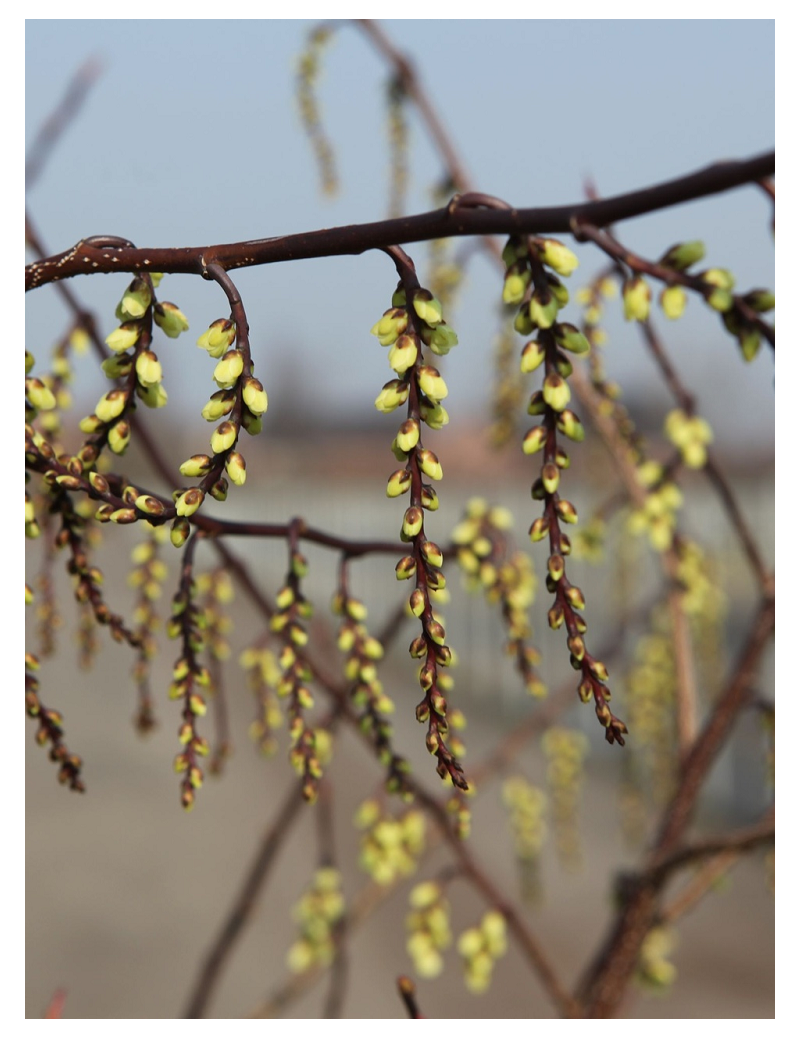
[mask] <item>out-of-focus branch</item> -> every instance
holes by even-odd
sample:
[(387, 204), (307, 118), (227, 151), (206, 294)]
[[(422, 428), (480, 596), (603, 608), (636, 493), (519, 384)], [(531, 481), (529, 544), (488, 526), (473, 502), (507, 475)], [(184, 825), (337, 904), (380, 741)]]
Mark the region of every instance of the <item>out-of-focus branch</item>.
[(28, 152), (25, 169), (26, 191), (31, 188), (40, 175), (49, 156), (57, 142), (77, 115), (93, 85), (103, 71), (102, 63), (95, 57), (91, 57), (82, 64), (73, 76), (62, 99), (40, 128)]

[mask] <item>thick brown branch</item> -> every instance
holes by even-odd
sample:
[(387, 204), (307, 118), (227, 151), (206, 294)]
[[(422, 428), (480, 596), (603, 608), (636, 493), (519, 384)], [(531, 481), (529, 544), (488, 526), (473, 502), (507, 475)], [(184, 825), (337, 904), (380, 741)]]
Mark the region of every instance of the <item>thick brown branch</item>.
[(571, 232), (577, 223), (600, 227), (737, 187), (774, 173), (774, 151), (747, 160), (717, 163), (688, 175), (633, 192), (592, 202), (585, 200), (566, 206), (514, 209), (446, 207), (426, 213), (384, 221), (236, 243), (193, 247), (139, 249), (102, 236), (84, 239), (62, 254), (33, 262), (26, 267), (26, 292), (45, 284), (81, 274), (150, 271), (207, 275), (207, 264), (214, 262), (225, 270), (318, 257), (359, 254), (367, 250), (441, 238), (479, 235)]

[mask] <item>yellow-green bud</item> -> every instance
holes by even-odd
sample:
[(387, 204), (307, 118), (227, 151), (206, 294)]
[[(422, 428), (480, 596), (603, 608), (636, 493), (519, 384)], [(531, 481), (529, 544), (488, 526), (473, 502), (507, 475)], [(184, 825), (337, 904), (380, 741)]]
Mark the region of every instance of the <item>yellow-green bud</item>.
[(441, 480), (443, 475), (442, 467), (436, 455), (431, 451), (426, 448), (418, 452), (418, 458), (420, 467), (425, 475), (434, 480)]
[(386, 492), (387, 496), (391, 498), (398, 497), (408, 492), (411, 484), (411, 474), (405, 469), (399, 469), (393, 473), (389, 479)]
[(775, 309), (775, 294), (769, 290), (763, 289), (758, 289), (751, 291), (744, 296), (743, 302), (754, 310), (760, 313), (766, 313)]
[(244, 365), (244, 360), (242, 352), (238, 350), (231, 350), (226, 352), (221, 361), (219, 361), (214, 370), (213, 377), (218, 386), (222, 388), (228, 388), (234, 385), (242, 373)]
[(202, 417), (210, 422), (216, 421), (224, 415), (229, 413), (234, 406), (236, 398), (235, 394), (227, 390), (220, 390), (211, 395), (210, 399), (201, 412)]
[(124, 323), (105, 338), (105, 342), (111, 351), (117, 353), (122, 353), (135, 346), (141, 333), (141, 326), (138, 324)]
[(371, 333), (377, 336), (382, 346), (389, 346), (394, 343), (407, 327), (408, 321), (408, 315), (404, 306), (394, 306), (385, 312), (381, 319), (372, 327)]
[(666, 251), (658, 263), (677, 271), (684, 271), (694, 264), (699, 262), (705, 257), (705, 246), (701, 240), (676, 244)]
[(542, 467), (541, 478), (545, 489), (548, 494), (554, 494), (558, 488), (560, 480), (560, 476), (558, 468), (553, 462), (548, 462)]
[(209, 494), (217, 501), (225, 501), (227, 497), (228, 487), (228, 483), (225, 478), (221, 478), (213, 484), (209, 490)]
[(110, 379), (117, 379), (128, 375), (132, 369), (133, 363), (133, 357), (128, 354), (119, 354), (107, 358), (102, 362), (101, 367), (106, 376)]
[(458, 338), (454, 329), (447, 324), (443, 323), (433, 328), (426, 326), (422, 329), (422, 336), (423, 340), (436, 355), (445, 355), (449, 352), (451, 348), (458, 344)]
[(102, 423), (109, 423), (119, 416), (125, 408), (127, 401), (127, 396), (125, 392), (121, 390), (112, 390), (101, 398), (96, 407), (95, 413)]
[(533, 454), (543, 448), (547, 439), (548, 431), (544, 425), (539, 425), (528, 431), (524, 437), (522, 446), (523, 452), (527, 455)]
[(531, 273), (527, 264), (519, 260), (507, 269), (505, 276), (502, 295), (503, 302), (510, 305), (517, 305), (521, 303), (531, 279)]
[(419, 588), (415, 588), (409, 599), (409, 608), (412, 614), (417, 617), (420, 617), (424, 611), (425, 607), (425, 597), (423, 591)]
[(154, 309), (154, 319), (156, 323), (169, 338), (176, 338), (190, 327), (186, 317), (175, 304), (166, 301), (162, 303), (157, 303)]
[(137, 395), (148, 408), (160, 408), (166, 406), (168, 399), (168, 394), (161, 383), (150, 386), (137, 386), (136, 391)]
[(268, 400), (267, 395), (260, 381), (253, 376), (249, 376), (244, 379), (242, 393), (244, 403), (251, 412), (256, 416), (262, 415), (267, 411), (268, 405)]
[(558, 412), (563, 412), (570, 400), (571, 396), (568, 384), (558, 373), (551, 373), (545, 378), (542, 391), (545, 402), (554, 410)]
[(429, 485), (423, 485), (421, 493), (421, 503), (424, 508), (430, 511), (436, 511), (439, 507), (438, 495), (433, 487)]
[(419, 318), (426, 322), (429, 325), (434, 326), (440, 324), (443, 320), (441, 303), (427, 290), (423, 289), (419, 289), (414, 292), (412, 303), (415, 311)]
[(255, 436), (262, 432), (263, 424), (261, 416), (255, 416), (245, 407), (242, 412), (241, 420), (242, 426), (250, 436)]
[(440, 548), (434, 543), (430, 541), (425, 541), (421, 547), (421, 552), (424, 560), (433, 567), (441, 567), (443, 562), (443, 554)]
[(422, 366), (419, 370), (418, 377), (420, 390), (432, 401), (437, 402), (443, 400), (448, 394), (448, 390), (445, 382), (439, 373), (437, 369), (432, 366)]
[(554, 295), (548, 289), (537, 289), (533, 294), (528, 305), (528, 311), (531, 322), (536, 326), (545, 329), (552, 326), (557, 316), (558, 304)]
[(419, 422), (414, 419), (409, 419), (402, 424), (398, 432), (396, 439), (397, 445), (400, 450), (406, 453), (410, 452), (417, 444), (419, 440), (420, 434)]
[(112, 512), (108, 518), (113, 522), (119, 524), (135, 523), (137, 519), (136, 510), (129, 508), (120, 508)]
[(568, 409), (566, 409), (560, 413), (557, 422), (558, 430), (563, 433), (569, 438), (577, 442), (581, 442), (584, 440), (585, 432), (581, 423), (575, 413)]
[(687, 301), (687, 294), (681, 286), (676, 285), (665, 288), (660, 295), (660, 304), (663, 312), (668, 319), (675, 320), (681, 317), (685, 309)]
[(375, 401), (375, 406), (377, 410), (387, 414), (394, 410), (401, 405), (407, 400), (409, 392), (409, 387), (408, 383), (400, 380), (392, 380), (385, 385)]
[(651, 290), (645, 279), (639, 276), (627, 279), (623, 288), (623, 305), (625, 320), (633, 320), (644, 322), (649, 316), (651, 297)]
[(122, 455), (128, 446), (131, 436), (131, 431), (129, 423), (123, 420), (115, 424), (108, 432), (108, 443), (111, 450), (114, 454)]
[(210, 325), (208, 329), (197, 341), (197, 346), (206, 350), (212, 358), (221, 358), (226, 351), (233, 343), (236, 337), (236, 328), (234, 323), (226, 319), (218, 319)]
[(84, 433), (89, 435), (96, 432), (104, 425), (96, 415), (92, 414), (92, 415), (82, 418), (79, 423), (79, 429)]
[(26, 395), (33, 407), (39, 410), (50, 410), (56, 407), (56, 398), (50, 389), (40, 380), (34, 377), (28, 377), (25, 381), (25, 385)]
[(198, 510), (202, 503), (205, 496), (203, 491), (199, 488), (190, 488), (181, 494), (178, 498), (175, 505), (177, 516), (186, 517), (190, 516)]
[(416, 563), (413, 557), (407, 556), (399, 560), (395, 568), (396, 578), (401, 581), (410, 578), (416, 571)]
[(418, 507), (412, 506), (407, 509), (405, 513), (402, 528), (402, 534), (408, 539), (414, 538), (420, 531), (423, 525), (423, 511)]
[(562, 243), (554, 239), (533, 239), (533, 245), (541, 262), (550, 267), (562, 276), (568, 276), (580, 265), (576, 254)]
[(728, 269), (713, 268), (705, 271), (700, 274), (701, 279), (709, 285), (727, 290), (732, 290), (735, 285), (735, 279), (732, 273)]
[(399, 374), (404, 374), (417, 361), (418, 350), (415, 338), (406, 334), (402, 334), (389, 351), (389, 363), (391, 368)]
[(135, 504), (137, 509), (144, 513), (156, 516), (163, 514), (165, 508), (162, 502), (152, 496), (146, 495), (138, 495), (135, 500)]
[(99, 473), (93, 471), (88, 474), (88, 478), (92, 488), (101, 494), (108, 492), (109, 486), (107, 479)]
[(523, 304), (515, 318), (514, 323), (514, 329), (521, 335), (528, 335), (534, 330), (534, 324), (530, 318), (527, 305)]
[(560, 499), (556, 504), (556, 509), (559, 515), (560, 519), (567, 523), (577, 523), (578, 515), (572, 503), (565, 499)]
[(121, 321), (128, 320), (135, 320), (143, 317), (152, 300), (152, 295), (149, 287), (145, 280), (137, 277), (130, 284), (117, 308), (116, 315)]
[(144, 386), (151, 386), (160, 383), (163, 375), (162, 367), (154, 352), (148, 350), (140, 353), (136, 360), (136, 370), (138, 381)]
[(180, 465), (179, 469), (182, 475), (191, 478), (201, 477), (206, 475), (210, 471), (212, 464), (212, 460), (209, 456), (202, 454), (198, 454), (191, 457)]
[(534, 416), (545, 414), (548, 408), (541, 391), (535, 391), (531, 396), (528, 406), (527, 411), (529, 415)]
[(246, 478), (246, 465), (245, 460), (239, 452), (231, 452), (228, 456), (225, 464), (227, 474), (231, 481), (238, 486), (244, 485)]
[(527, 343), (522, 350), (521, 361), (521, 371), (524, 373), (530, 373), (540, 366), (545, 357), (545, 350), (543, 346), (534, 340)]
[(566, 323), (559, 323), (554, 326), (553, 330), (555, 338), (559, 345), (565, 349), (578, 355), (582, 355), (590, 351), (590, 345), (588, 340), (576, 326)]
[(419, 403), (420, 416), (425, 423), (433, 430), (440, 430), (449, 423), (449, 416), (445, 408), (438, 401), (432, 408), (422, 400)]

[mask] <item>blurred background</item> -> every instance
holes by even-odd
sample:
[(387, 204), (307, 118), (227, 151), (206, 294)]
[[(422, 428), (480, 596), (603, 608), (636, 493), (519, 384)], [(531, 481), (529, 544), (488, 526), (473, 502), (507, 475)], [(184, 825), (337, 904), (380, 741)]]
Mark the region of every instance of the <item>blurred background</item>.
[[(26, 139), (29, 147), (82, 62), (94, 58), (99, 76), (27, 194), (29, 213), (49, 252), (59, 252), (88, 234), (120, 234), (143, 246), (211, 244), (381, 219), (389, 208), (387, 69), (358, 27), (339, 23), (324, 56), (319, 95), (324, 128), (333, 145), (339, 191), (326, 197), (294, 96), (297, 64), (312, 22), (152, 21), (28, 21), (26, 36)], [(227, 684), (234, 754), (220, 780), (207, 782), (190, 817), (178, 809), (177, 779), (171, 770), (178, 716), (164, 695), (174, 654), (165, 637), (153, 681), (160, 727), (144, 740), (133, 731), (132, 654), (104, 637), (92, 672), (80, 670), (74, 645), (78, 617), (65, 575), (57, 577), (63, 612), (57, 655), (42, 662), (42, 699), (65, 713), (68, 746), (85, 758), (88, 793), (81, 798), (57, 787), (52, 766), (27, 732), (27, 1015), (39, 1018), (56, 985), (68, 988), (67, 1017), (180, 1017), (199, 962), (290, 783), (284, 735), (275, 760), (261, 760), (245, 735), (254, 709), (234, 662), (261, 630), (242, 595), (236, 597)], [(686, 173), (720, 159), (749, 157), (774, 145), (774, 26), (772, 22), (386, 21), (384, 30), (413, 60), (477, 187), (521, 206), (556, 204), (581, 199), (586, 177), (608, 196)], [(271, 398), (262, 436), (245, 443), (249, 481), (212, 514), (281, 522), (295, 515), (344, 536), (394, 538), (398, 504), (383, 497), (394, 424), (371, 404), (391, 372), (369, 329), (389, 304), (396, 277), (387, 257), (368, 255), (244, 270), (235, 276), (247, 309), (257, 370)], [(474, 494), (510, 506), (520, 546), (534, 515), (528, 490), (531, 470), (515, 439), (499, 452), (489, 445), (492, 350), (499, 328), (497, 272), (476, 252), (448, 315), (461, 343), (444, 361), (451, 425), (434, 438), (446, 472), (432, 536), (443, 542)], [(630, 1017), (770, 1017), (774, 1014), (773, 905), (763, 855), (738, 864), (724, 890), (709, 896), (677, 930), (676, 982), (660, 997), (636, 991), (624, 1012)], [(774, 364), (766, 349), (748, 366), (714, 314), (692, 300), (677, 327), (654, 315), (676, 366), (714, 428), (716, 448), (768, 565), (774, 562)], [(625, 816), (626, 775), (620, 749), (605, 745), (591, 711), (578, 706), (563, 721), (588, 737), (587, 777), (579, 809), (582, 869), (565, 870), (549, 843), (541, 858), (542, 901), (525, 911), (566, 981), (575, 981), (607, 924), (613, 873), (635, 860), (638, 840)], [(775, 284), (770, 204), (762, 192), (750, 187), (620, 225), (622, 242), (651, 259), (679, 240), (703, 239), (709, 264), (730, 267), (744, 289)], [(526, 715), (531, 702), (502, 651), (502, 625), (488, 606), (459, 590), (457, 578), (446, 613), (448, 634), (459, 655), (455, 694), (467, 717), (467, 768)], [(209, 1013), (221, 1018), (248, 1015), (283, 984), (284, 956), (296, 932), (288, 909), (312, 878), (317, 837), (310, 813), (298, 823)], [(192, 330), (181, 339), (157, 342), (171, 403), (149, 417), (173, 466), (205, 447), (209, 429), (198, 413), (213, 388), (209, 362), (193, 341), (227, 306), (218, 288), (187, 276), (170, 276), (158, 294), (184, 309)], [(611, 674), (623, 718), (629, 670), (660, 578), (655, 556), (617, 525), (610, 526), (605, 563), (573, 562), (570, 577), (585, 590), (593, 643), (616, 639), (622, 652)], [(756, 586), (707, 480), (688, 478), (681, 528), (704, 547), (725, 600), (714, 625), (716, 652), (704, 704), (726, 676), (755, 605)], [(354, 939), (344, 1017), (401, 1017), (393, 979), (413, 969), (404, 950), (405, 883)], [(465, 995), (454, 950), (441, 979), (419, 985), (423, 1010), (431, 1017), (548, 1017), (551, 1007), (512, 947), (485, 997)], [(752, 822), (770, 801), (762, 726), (748, 713), (709, 780), (700, 820), (711, 828)], [(657, 457), (669, 455), (660, 430), (672, 401), (618, 304), (608, 306), (606, 366)], [(331, 764), (338, 849), (349, 897), (363, 884), (352, 812), (380, 783), (382, 772), (353, 737), (342, 736)], [(405, 624), (382, 672), (396, 705), (395, 740), (433, 790), (435, 777), (413, 714), (414, 684), (405, 650), (412, 626)], [(475, 849), (510, 892), (520, 884), (497, 777), (475, 802)], [(583, 520), (618, 487), (602, 448), (587, 441), (573, 456), (570, 493)], [(431, 209), (443, 169), (410, 106), (407, 212)], [(68, 319), (52, 285), (27, 296), (27, 345), (42, 366)], [(138, 531), (119, 528), (99, 551), (111, 607), (129, 617), (135, 595), (124, 582)], [(353, 591), (367, 602), (374, 631), (396, 606), (398, 589), (384, 558), (352, 565)], [(547, 595), (539, 594), (533, 613), (544, 678), (553, 691), (572, 676), (561, 636), (546, 629)], [(108, 334), (127, 276), (72, 280), (71, 285)], [(311, 550), (308, 589), (320, 615), (315, 639), (334, 638), (326, 608), (336, 579), (334, 554)], [(284, 580), (285, 546), (241, 541), (232, 546), (273, 594)], [(75, 424), (107, 387), (96, 361), (89, 355), (76, 359)], [(466, 928), (482, 911), (465, 885), (453, 885), (454, 921)], [(532, 742), (518, 765), (533, 782), (546, 784), (540, 743)], [(167, 493), (134, 450), (125, 459), (130, 479)], [(291, 1017), (320, 1015), (324, 983), (285, 1011)], [(574, 288), (587, 283), (603, 261), (581, 246)], [(432, 252), (425, 244), (409, 249), (424, 285)], [(773, 663), (766, 657), (758, 686), (765, 699), (774, 698)], [(33, 544), (26, 580), (35, 584), (42, 548)], [(432, 876), (446, 859), (433, 853), (417, 879)], [(163, 610), (178, 577), (171, 554)], [(28, 641), (34, 650), (41, 636), (31, 615)]]

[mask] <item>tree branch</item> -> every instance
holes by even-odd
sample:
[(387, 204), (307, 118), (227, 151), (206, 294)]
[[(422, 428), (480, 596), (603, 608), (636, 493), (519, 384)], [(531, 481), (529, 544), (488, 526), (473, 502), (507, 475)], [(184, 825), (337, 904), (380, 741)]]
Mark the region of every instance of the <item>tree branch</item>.
[(79, 274), (149, 271), (196, 274), (208, 277), (207, 267), (212, 262), (226, 270), (326, 256), (356, 255), (369, 250), (440, 238), (498, 234), (571, 233), (577, 225), (588, 224), (601, 228), (613, 223), (742, 186), (774, 173), (775, 153), (771, 152), (745, 160), (717, 163), (690, 174), (643, 189), (596, 201), (581, 201), (565, 206), (513, 209), (458, 207), (457, 199), (443, 209), (390, 220), (229, 244), (189, 247), (139, 249), (111, 236), (93, 236), (82, 240), (64, 253), (30, 263), (26, 268), (26, 291)]

